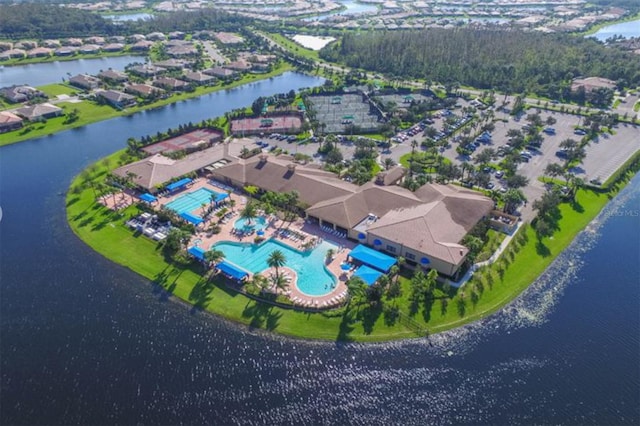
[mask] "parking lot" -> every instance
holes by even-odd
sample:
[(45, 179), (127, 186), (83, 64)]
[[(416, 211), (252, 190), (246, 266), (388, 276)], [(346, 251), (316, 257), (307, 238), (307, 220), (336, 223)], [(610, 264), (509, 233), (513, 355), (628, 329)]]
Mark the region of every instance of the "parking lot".
[(601, 135), (597, 141), (593, 141), (587, 146), (586, 151), (587, 155), (582, 165), (574, 170), (578, 176), (582, 177), (587, 182), (596, 179), (603, 183), (634, 154), (640, 149), (640, 127), (627, 124), (619, 124), (613, 129), (616, 135)]

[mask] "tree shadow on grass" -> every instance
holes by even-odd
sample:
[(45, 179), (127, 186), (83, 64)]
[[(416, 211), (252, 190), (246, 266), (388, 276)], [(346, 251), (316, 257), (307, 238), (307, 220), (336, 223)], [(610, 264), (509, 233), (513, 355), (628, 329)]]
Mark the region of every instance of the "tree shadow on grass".
[(242, 312), (242, 317), (251, 319), (249, 326), (253, 328), (263, 328), (272, 331), (278, 327), (282, 313), (278, 311), (274, 311), (274, 307), (265, 303), (261, 303), (256, 301), (249, 301)]
[(575, 212), (580, 213), (584, 213), (584, 207), (577, 201), (575, 200), (570, 203), (571, 207)]
[(354, 339), (350, 336), (355, 327), (353, 325), (355, 322), (355, 314), (350, 306), (349, 306), (342, 317), (341, 324), (340, 322), (338, 334), (336, 340), (340, 342), (352, 342)]
[(430, 320), (431, 315), (432, 307), (435, 301), (435, 299), (431, 296), (427, 296), (429, 297), (425, 297), (423, 310), (422, 313), (424, 321), (428, 324)]
[[(153, 282), (154, 286), (152, 290), (153, 294), (157, 294), (160, 301), (165, 301), (170, 298), (177, 285), (177, 281), (182, 274), (184, 270), (179, 270), (168, 264), (165, 268), (154, 277)], [(177, 275), (174, 271), (178, 271)]]
[(379, 303), (370, 304), (367, 308), (362, 311), (361, 315), (362, 319), (363, 327), (365, 334), (370, 334), (373, 332), (374, 326), (376, 322), (382, 313), (382, 304), (378, 302)]
[(75, 197), (68, 199), (68, 201), (66, 203), (66, 207), (69, 207), (77, 203), (80, 199), (80, 197)]
[(547, 257), (551, 254), (550, 250), (543, 242), (539, 240), (536, 244), (536, 253), (542, 257)]
[(193, 313), (198, 310), (203, 310), (209, 303), (213, 299), (211, 294), (215, 287), (215, 284), (211, 281), (203, 277), (201, 277), (196, 283), (192, 289), (188, 297), (188, 298), (193, 304), (192, 314)]

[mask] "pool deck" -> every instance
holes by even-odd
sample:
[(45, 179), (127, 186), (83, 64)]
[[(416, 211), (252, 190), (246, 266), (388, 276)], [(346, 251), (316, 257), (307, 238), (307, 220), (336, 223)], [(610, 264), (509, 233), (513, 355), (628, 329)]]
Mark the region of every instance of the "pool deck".
[[(300, 218), (293, 222), (286, 222), (272, 214), (268, 219), (263, 238), (268, 239), (273, 238), (295, 249), (302, 251), (306, 242), (319, 238), (333, 243), (339, 247), (332, 260), (325, 263), (326, 268), (336, 277), (336, 286), (326, 294), (321, 296), (313, 296), (302, 293), (296, 286), (297, 275), (293, 269), (285, 267), (279, 269), (281, 273), (287, 271), (289, 278), (289, 288), (283, 292), (297, 305), (304, 307), (321, 309), (340, 304), (346, 298), (347, 292), (346, 282), (350, 276), (351, 272), (344, 272), (339, 265), (347, 260), (347, 255), (357, 243), (344, 239), (339, 238), (322, 230), (318, 225), (311, 224)], [(247, 202), (247, 197), (234, 192), (229, 195), (236, 203), (234, 209), (229, 208), (232, 217), (228, 220), (221, 221), (214, 215), (202, 225), (192, 239), (189, 245), (194, 245), (199, 238), (197, 245), (204, 249), (209, 249), (213, 244), (225, 241), (253, 243), (257, 235), (238, 235), (232, 232), (239, 213)], [(159, 197), (159, 203), (163, 205), (181, 195), (186, 191), (190, 192), (202, 187), (218, 191), (224, 191), (209, 184), (206, 179), (201, 178), (193, 182), (188, 188), (165, 197)], [(293, 238), (282, 234), (281, 230), (286, 230), (305, 236), (305, 239)], [(207, 233), (206, 229), (216, 223), (222, 228), (218, 234)], [(276, 271), (267, 269), (259, 274), (269, 277), (269, 272), (274, 273)]]

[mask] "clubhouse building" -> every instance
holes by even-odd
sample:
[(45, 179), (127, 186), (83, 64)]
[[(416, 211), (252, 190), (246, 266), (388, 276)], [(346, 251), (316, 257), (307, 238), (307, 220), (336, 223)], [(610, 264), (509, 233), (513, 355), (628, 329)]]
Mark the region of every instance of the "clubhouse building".
[(299, 204), (308, 221), (336, 231), (355, 241), (391, 255), (404, 257), (408, 266), (417, 266), (435, 269), (443, 275), (455, 278), (469, 251), (461, 242), (467, 233), (482, 219), (489, 216), (495, 205), (492, 200), (476, 192), (450, 185), (425, 184), (414, 192), (396, 185), (386, 185), (380, 180), (360, 186), (341, 180), (333, 173), (323, 170), (317, 165), (305, 165), (294, 163), (291, 157), (262, 154), (244, 160), (228, 155), (227, 144), (218, 144), (204, 150), (196, 152), (176, 161), (158, 154), (116, 169), (114, 173), (123, 177), (133, 176), (134, 183), (152, 192), (168, 182), (186, 174), (195, 172), (230, 186), (242, 188), (250, 184), (264, 191), (283, 192), (296, 191), (299, 195)]

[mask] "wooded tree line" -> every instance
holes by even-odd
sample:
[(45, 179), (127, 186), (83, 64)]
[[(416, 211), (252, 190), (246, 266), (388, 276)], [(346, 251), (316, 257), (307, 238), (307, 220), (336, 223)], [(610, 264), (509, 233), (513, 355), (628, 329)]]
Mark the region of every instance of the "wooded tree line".
[(447, 84), (462, 84), (484, 89), (494, 89), (512, 93), (531, 92), (559, 99), (569, 96), (570, 80), (578, 76), (599, 76), (618, 81), (624, 81), (626, 86), (640, 85), (640, 61), (636, 56), (614, 48), (609, 48), (592, 39), (561, 34), (550, 34), (492, 29), (463, 29), (429, 29), (420, 31), (368, 32), (356, 34), (345, 34), (341, 42), (326, 47), (320, 54), (324, 59), (401, 78), (422, 78)]
[(116, 24), (95, 13), (53, 5), (33, 3), (13, 4), (15, 5), (0, 4), (0, 37), (15, 40), (29, 38), (43, 39), (47, 38), (78, 37), (96, 35), (106, 36), (111, 35), (126, 35), (136, 33), (164, 32), (179, 31), (190, 32), (200, 30), (213, 30), (217, 31), (232, 30), (236, 31), (251, 21), (247, 18), (215, 9), (205, 9), (193, 12), (185, 11), (155, 15), (152, 19), (123, 22)]
[(28, 3), (14, 5), (0, 4), (0, 37), (9, 39), (42, 38), (52, 38), (97, 35), (113, 35), (117, 33), (118, 27), (111, 22), (94, 13), (52, 5)]

